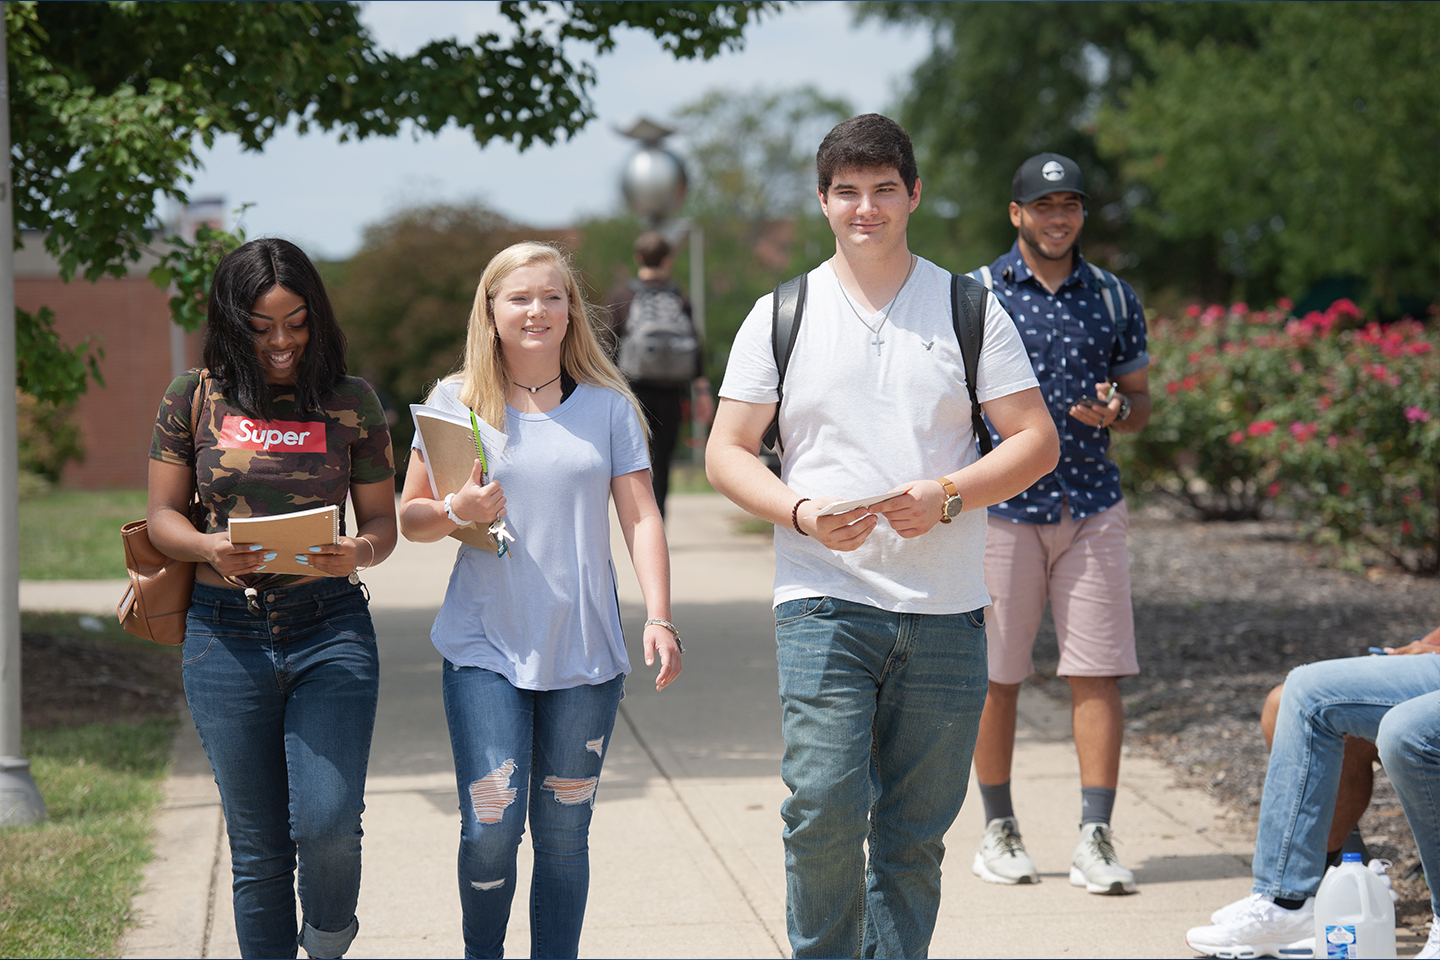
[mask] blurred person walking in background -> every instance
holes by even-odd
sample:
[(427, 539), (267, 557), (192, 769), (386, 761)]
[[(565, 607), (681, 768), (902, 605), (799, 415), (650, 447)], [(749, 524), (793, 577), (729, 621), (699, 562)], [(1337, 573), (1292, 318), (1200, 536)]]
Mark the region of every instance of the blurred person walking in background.
[(671, 279), (675, 253), (670, 240), (658, 231), (647, 231), (634, 244), (637, 278), (612, 289), (607, 295), (606, 318), (616, 359), (645, 415), (650, 437), (649, 446), (655, 499), (662, 517), (665, 513), (670, 477), (670, 466), (684, 418), (684, 407), (693, 390), (693, 421), (709, 426), (714, 416), (714, 402), (704, 370), (703, 345), (694, 324), (689, 301)]

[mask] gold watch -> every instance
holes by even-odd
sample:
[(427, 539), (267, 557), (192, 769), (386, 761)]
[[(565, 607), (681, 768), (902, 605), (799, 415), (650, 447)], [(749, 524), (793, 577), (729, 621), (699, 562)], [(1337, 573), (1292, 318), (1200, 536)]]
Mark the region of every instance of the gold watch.
[(948, 498), (943, 502), (940, 522), (948, 524), (961, 513), (963, 506), (962, 498), (952, 481), (947, 477), (937, 478)]

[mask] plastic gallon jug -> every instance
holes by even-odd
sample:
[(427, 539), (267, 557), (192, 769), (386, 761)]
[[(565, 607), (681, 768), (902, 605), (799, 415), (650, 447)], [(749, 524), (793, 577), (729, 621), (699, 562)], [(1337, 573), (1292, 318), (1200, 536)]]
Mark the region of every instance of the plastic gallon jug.
[(1383, 881), (1363, 865), (1359, 853), (1344, 853), (1341, 865), (1326, 874), (1315, 898), (1315, 958), (1381, 958), (1391, 960), (1396, 957), (1395, 919), (1393, 903)]

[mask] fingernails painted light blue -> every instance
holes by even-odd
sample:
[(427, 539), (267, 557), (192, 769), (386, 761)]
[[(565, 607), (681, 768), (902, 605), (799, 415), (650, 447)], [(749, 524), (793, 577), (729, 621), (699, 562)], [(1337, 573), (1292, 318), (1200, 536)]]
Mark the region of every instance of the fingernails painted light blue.
[(256, 544), (255, 545), (251, 545), (248, 549), (253, 552), (254, 551), (258, 551), (263, 549), (263, 545)]
[(295, 559), (298, 564), (304, 565), (308, 565), (308, 559), (301, 555), (296, 555)]
[(256, 572), (261, 572), (265, 570), (265, 565), (263, 564), (256, 568)]
[(308, 548), (309, 552), (316, 553), (320, 552), (322, 548), (318, 546), (312, 546)]
[(274, 552), (264, 554), (263, 560), (267, 561), (271, 561), (277, 558), (278, 554)]

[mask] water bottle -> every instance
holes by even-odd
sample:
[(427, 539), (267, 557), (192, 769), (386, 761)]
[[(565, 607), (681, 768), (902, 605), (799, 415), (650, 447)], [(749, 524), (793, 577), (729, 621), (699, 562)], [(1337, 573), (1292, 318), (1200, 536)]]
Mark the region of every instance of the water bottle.
[(1396, 953), (1394, 905), (1383, 881), (1363, 865), (1359, 853), (1344, 853), (1341, 866), (1329, 871), (1322, 882), (1315, 899), (1315, 958), (1377, 958), (1394, 960)]

